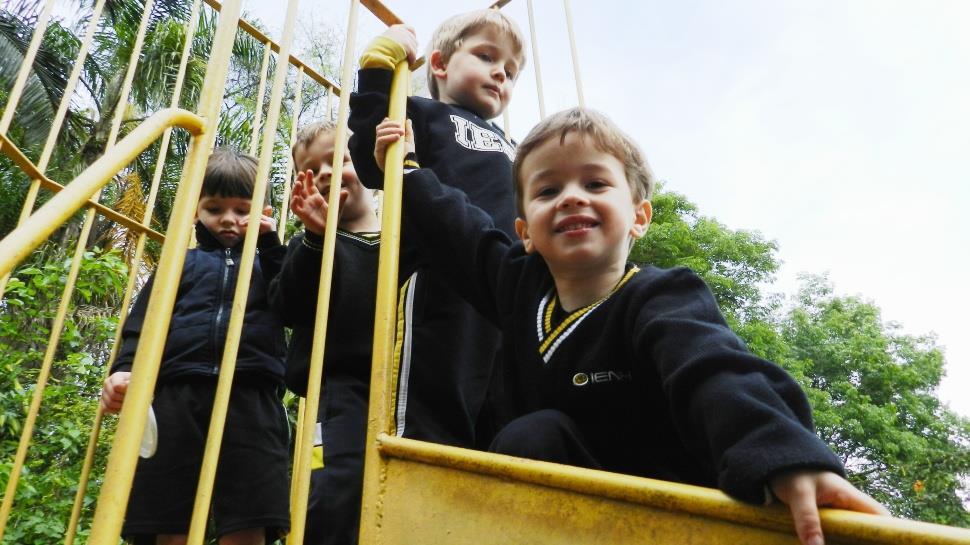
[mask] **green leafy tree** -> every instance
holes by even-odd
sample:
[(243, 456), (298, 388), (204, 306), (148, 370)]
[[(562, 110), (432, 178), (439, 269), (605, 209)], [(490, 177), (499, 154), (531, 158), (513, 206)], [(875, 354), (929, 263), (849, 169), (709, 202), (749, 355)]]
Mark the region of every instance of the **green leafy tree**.
[(902, 333), (899, 324), (883, 322), (877, 305), (857, 297), (838, 297), (825, 277), (805, 275), (794, 306), (780, 323), (780, 337), (786, 354), (781, 362), (801, 380), (813, 405), (818, 432), (842, 458), (853, 482), (901, 516), (952, 525), (970, 526), (970, 514), (965, 507), (970, 497), (966, 484), (970, 478), (970, 422), (945, 408), (936, 395), (944, 370), (944, 356), (933, 335), (914, 336)]

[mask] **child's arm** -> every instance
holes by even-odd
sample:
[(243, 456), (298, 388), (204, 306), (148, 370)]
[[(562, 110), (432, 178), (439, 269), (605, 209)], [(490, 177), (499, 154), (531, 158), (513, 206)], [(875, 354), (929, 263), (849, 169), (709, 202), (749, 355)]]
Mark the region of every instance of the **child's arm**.
[[(417, 168), (406, 159), (403, 198), (402, 228), (405, 245), (416, 248), (425, 261), (441, 273), (450, 286), (488, 319), (498, 326), (500, 308), (504, 307), (497, 294), (501, 291), (498, 284), (513, 245), (506, 235), (496, 228), (487, 213), (472, 204), (464, 192), (442, 184), (432, 170)], [(414, 151), (413, 136), (410, 119), (404, 128), (400, 123), (385, 118), (376, 129), (374, 155), (382, 164), (389, 144), (405, 137), (406, 152)]]
[(889, 511), (875, 500), (857, 489), (842, 477), (832, 472), (812, 470), (793, 470), (779, 473), (770, 480), (770, 487), (775, 496), (790, 507), (797, 535), (802, 545), (825, 545), (818, 510), (818, 506), (837, 508), (879, 515), (890, 516)]
[(276, 221), (272, 214), (272, 206), (266, 205), (263, 210), (259, 225), (259, 234), (257, 241), (258, 256), (263, 278), (267, 286), (279, 272), (285, 253), (285, 248), (280, 241), (276, 231)]

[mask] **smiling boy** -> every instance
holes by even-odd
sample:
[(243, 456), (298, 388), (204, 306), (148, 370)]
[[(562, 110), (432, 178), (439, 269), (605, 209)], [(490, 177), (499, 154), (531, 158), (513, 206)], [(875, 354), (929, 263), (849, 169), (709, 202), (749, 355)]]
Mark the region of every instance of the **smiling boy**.
[[(480, 10), (453, 16), (437, 28), (428, 47), (428, 85), (432, 98), (409, 97), (407, 108), (416, 138), (415, 152), (420, 163), (435, 171), (441, 182), (461, 190), (507, 234), (514, 236), (514, 201), (511, 181), (514, 149), (501, 130), (489, 122), (508, 106), (517, 76), (525, 63), (522, 34), (514, 23), (498, 10)], [(395, 422), (397, 435), (464, 447), (487, 446), (495, 426), (479, 420), (493, 373), (493, 362), (500, 342), (497, 330), (448, 287), (437, 272), (419, 268), (403, 285), (400, 337), (402, 341), (398, 359)], [(382, 167), (373, 159), (375, 127), (386, 117), (393, 66), (403, 60), (413, 61), (417, 54), (417, 40), (412, 29), (396, 24), (372, 42), (361, 58), (357, 92), (351, 98), (350, 129), (355, 133), (348, 144), (361, 181), (366, 187), (379, 187), (383, 180)]]
[[(641, 268), (626, 262), (632, 242), (644, 235), (650, 223), (653, 176), (637, 145), (599, 113), (578, 108), (555, 114), (534, 128), (519, 147), (515, 175), (519, 217), (515, 223), (520, 242), (513, 243), (459, 193), (439, 183), (432, 172), (421, 169), (408, 171), (404, 184), (405, 236), (420, 241), (420, 251), (469, 301), (503, 331), (508, 386), (516, 417), (497, 434), (489, 449), (493, 452), (718, 488), (739, 499), (759, 504), (774, 496), (789, 505), (803, 545), (822, 545), (818, 504), (886, 515), (886, 509), (845, 481), (842, 463), (813, 432), (810, 407), (799, 385), (781, 368), (751, 354), (726, 324), (707, 285), (689, 269)], [(376, 154), (381, 156), (389, 143), (404, 135), (401, 126), (387, 121), (378, 128)]]

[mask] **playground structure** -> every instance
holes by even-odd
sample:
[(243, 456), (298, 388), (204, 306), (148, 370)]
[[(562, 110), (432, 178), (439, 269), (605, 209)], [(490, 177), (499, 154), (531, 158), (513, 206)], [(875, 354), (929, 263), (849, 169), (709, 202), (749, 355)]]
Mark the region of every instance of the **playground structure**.
[[(44, 149), (35, 163), (6, 136), (55, 2), (49, 0), (40, 16), (33, 39), (0, 120), (0, 148), (32, 181), (17, 228), (0, 242), (0, 297), (14, 268), (82, 207), (87, 210), (59, 307), (0, 508), (0, 538), (16, 498), (19, 475), (29, 452), (32, 436), (90, 229), (96, 214), (140, 234), (120, 314), (115, 345), (136, 285), (136, 275), (147, 237), (164, 243), (136, 360), (142, 372), (134, 375), (121, 413), (93, 517), (88, 544), (117, 544), (186, 249), (191, 243), (192, 221), (206, 160), (213, 147), (236, 35), (240, 30), (263, 44), (264, 54), (257, 104), (261, 105), (269, 86), (267, 113), (257, 106), (250, 148), (259, 158), (251, 221), (258, 221), (269, 177), (285, 86), (290, 66), (296, 71), (297, 105), (305, 77), (327, 89), (328, 115), (334, 95), (339, 97), (337, 142), (344, 141), (354, 62), (358, 9), (362, 5), (388, 26), (403, 21), (378, 0), (351, 0), (339, 86), (292, 54), (298, 0), (289, 0), (281, 39), (277, 43), (241, 18), (241, 1), (194, 0), (171, 106), (154, 113), (120, 140), (121, 126), (152, 6), (147, 0), (104, 154), (76, 178), (60, 185), (44, 175), (105, 2), (98, 0)], [(447, 447), (394, 436), (391, 424), (392, 351), (394, 345), (403, 148), (397, 143), (389, 149), (383, 200), (381, 262), (378, 283), (373, 368), (360, 543), (732, 543), (795, 544), (788, 511), (780, 507), (763, 508), (742, 504), (715, 490)], [(308, 494), (313, 428), (321, 393), (337, 213), (328, 216), (308, 392), (300, 407), (291, 496), (292, 529), (286, 543), (302, 544)], [(821, 515), (829, 543), (897, 544), (970, 544), (970, 531), (911, 521), (831, 510)], [(242, 312), (232, 314), (189, 538), (190, 545), (202, 545), (242, 324)], [(131, 219), (99, 203), (100, 189), (160, 137), (160, 155), (144, 217)], [(218, 24), (198, 105), (194, 113), (178, 107), (195, 26), (203, 8), (219, 11)], [(164, 159), (174, 127), (189, 132), (191, 138), (168, 227), (163, 235), (150, 227)], [(103, 416), (100, 410), (93, 416), (92, 433), (64, 543), (71, 545), (84, 515), (81, 501), (88, 483)], [(234, 308), (244, 308), (256, 249), (256, 230), (249, 230), (244, 243)], [(389, 116), (403, 121), (410, 71), (404, 62), (396, 68)], [(544, 116), (539, 58), (533, 54), (540, 114)], [(570, 40), (579, 102), (584, 101), (575, 46)], [(537, 51), (532, 0), (527, 0), (533, 52)], [(56, 194), (37, 210), (33, 209), (40, 188)], [(267, 83), (269, 59), (275, 53), (278, 69)], [(339, 185), (334, 185), (328, 200), (337, 207)], [(337, 148), (333, 165), (342, 165), (345, 150)], [(287, 223), (287, 190), (279, 220)], [(571, 14), (565, 0), (566, 18), (572, 38)], [(288, 157), (283, 169), (288, 180), (292, 167)], [(486, 7), (500, 9), (506, 0)]]

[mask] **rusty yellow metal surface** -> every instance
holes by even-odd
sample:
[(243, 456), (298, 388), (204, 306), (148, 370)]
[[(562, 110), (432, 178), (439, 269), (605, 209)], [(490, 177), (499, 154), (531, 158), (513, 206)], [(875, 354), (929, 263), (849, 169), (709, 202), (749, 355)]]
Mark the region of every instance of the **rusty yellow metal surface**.
[[(785, 506), (760, 507), (741, 503), (716, 490), (461, 449), (384, 435), (379, 438), (379, 448), (385, 460), (385, 479), (389, 483), (378, 502), (389, 507), (383, 510), (381, 521), (382, 544), (409, 543), (531, 543), (540, 544), (593, 543), (753, 544), (766, 545), (797, 544)], [(970, 541), (970, 530), (838, 510), (822, 510), (822, 520), (828, 544), (897, 545), (967, 545)]]

